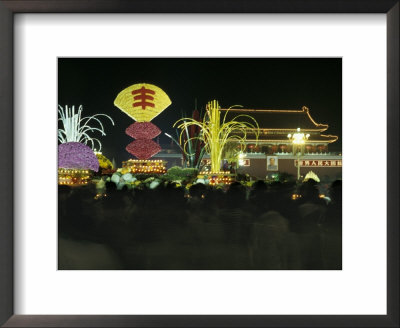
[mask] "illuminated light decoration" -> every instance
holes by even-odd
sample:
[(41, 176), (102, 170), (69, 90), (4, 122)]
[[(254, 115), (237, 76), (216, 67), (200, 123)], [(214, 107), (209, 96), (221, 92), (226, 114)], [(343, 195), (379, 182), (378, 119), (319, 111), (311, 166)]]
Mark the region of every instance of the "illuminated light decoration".
[(91, 176), (90, 172), (89, 170), (75, 169), (67, 169), (59, 168), (58, 171), (58, 185), (79, 186), (86, 185), (90, 182)]
[[(338, 136), (332, 135), (326, 135), (320, 134), (321, 137), (331, 138), (333, 139), (327, 140), (323, 140), (313, 139), (312, 142), (317, 143), (317, 142), (321, 142), (332, 143), (337, 141), (338, 140)], [(279, 140), (277, 139), (272, 140), (277, 143), (286, 142), (287, 142), (287, 139), (283, 139)], [(250, 142), (254, 142), (261, 141), (258, 139), (248, 139), (245, 141)]]
[(240, 152), (238, 157), (239, 161), (239, 166), (243, 166), (245, 164), (245, 160), (244, 159), (246, 155), (244, 153)]
[[(227, 110), (221, 121), (220, 107), (217, 101), (213, 100), (206, 105), (206, 112), (202, 122), (192, 118), (184, 118), (177, 121), (174, 125), (181, 129), (180, 138), (181, 144), (184, 139), (185, 131), (192, 126), (200, 127), (201, 131), (199, 136), (195, 138), (204, 142), (204, 146), (206, 150), (210, 155), (211, 161), (211, 170), (217, 173), (220, 169), (223, 152), (226, 145), (232, 142), (237, 142), (240, 146), (240, 151), (244, 150), (246, 146), (246, 129), (252, 128), (256, 134), (256, 138), (258, 138), (258, 124), (255, 119), (248, 115), (239, 115), (230, 121), (226, 121), (226, 117), (229, 111)], [(254, 124), (246, 122), (237, 121), (239, 117), (248, 118), (254, 122)], [(186, 146), (182, 148), (186, 151)]]
[(291, 199), (294, 200), (295, 200), (302, 197), (302, 195), (298, 194), (292, 194)]
[(306, 175), (303, 181), (304, 182), (305, 182), (311, 179), (317, 182), (320, 182), (320, 180), (318, 176), (313, 171), (309, 171)]
[(162, 174), (166, 173), (166, 161), (158, 160), (134, 160), (130, 159), (130, 160), (122, 162), (122, 167), (127, 170), (127, 172), (139, 174), (143, 173), (144, 174)]
[(84, 144), (77, 142), (69, 142), (58, 145), (58, 164), (59, 168), (66, 169), (83, 170), (87, 170), (89, 169), (97, 172), (99, 169), (99, 162), (95, 154), (91, 148)]
[(297, 151), (297, 180), (301, 179), (300, 178), (300, 156), (303, 148), (310, 135), (311, 134), (306, 134), (302, 133), (300, 128), (297, 128), (297, 132), (292, 135), (293, 134), (288, 134), (288, 139), (292, 142), (293, 146), (293, 153), (294, 155)]
[(94, 199), (97, 200), (101, 198), (102, 198), (103, 194), (99, 193), (95, 195)]
[(305, 134), (300, 132), (300, 128), (297, 128), (297, 132), (292, 135), (293, 134), (288, 134), (288, 138), (291, 139), (292, 143), (296, 145), (301, 145), (305, 144), (306, 140), (309, 138), (310, 134)]
[(199, 179), (208, 179), (210, 185), (215, 185), (219, 184), (230, 185), (233, 181), (234, 183), (233, 173), (232, 175), (230, 171), (217, 171), (213, 172), (207, 171), (200, 171), (197, 177)]
[[(309, 108), (303, 105), (301, 110), (287, 110), (265, 109), (246, 109), (242, 108), (228, 109), (221, 109), (221, 111), (231, 111), (243, 113), (296, 113), (306, 113), (311, 122), (313, 123), (318, 130), (319, 131), (325, 131), (329, 128), (329, 124), (320, 124), (316, 123), (314, 119), (311, 116), (309, 112)], [(273, 130), (277, 130), (288, 131), (291, 129), (271, 129)], [(262, 129), (265, 130), (271, 130), (269, 129)]]
[(114, 105), (137, 122), (149, 122), (157, 116), (171, 104), (171, 101), (167, 94), (161, 89), (155, 85), (144, 83), (139, 83), (129, 86), (120, 92), (114, 101)]
[(161, 147), (152, 140), (161, 133), (160, 129), (150, 122), (153, 118), (157, 116), (171, 104), (171, 100), (165, 92), (155, 85), (144, 83), (137, 83), (126, 88), (119, 93), (114, 101), (114, 105), (137, 122), (130, 125), (126, 130), (126, 134), (137, 140), (130, 143), (126, 148), (129, 153), (141, 160), (149, 159), (156, 154), (161, 151)]
[(125, 132), (128, 135), (135, 139), (152, 139), (158, 136), (161, 132), (161, 131), (157, 126), (150, 122), (135, 122), (128, 127)]
[[(65, 108), (59, 105), (58, 112), (59, 116), (58, 121), (61, 121), (63, 128), (58, 128), (58, 139), (60, 143), (77, 142), (87, 145), (94, 149), (96, 142), (98, 145), (98, 150), (100, 151), (102, 146), (100, 141), (96, 138), (91, 137), (88, 133), (96, 132), (100, 132), (102, 136), (105, 136), (104, 126), (98, 117), (105, 117), (109, 119), (114, 126), (114, 122), (111, 117), (105, 114), (97, 114), (81, 118), (83, 109), (81, 104), (75, 113), (75, 106), (69, 107), (66, 104)], [(98, 128), (88, 124), (92, 121), (100, 126)]]

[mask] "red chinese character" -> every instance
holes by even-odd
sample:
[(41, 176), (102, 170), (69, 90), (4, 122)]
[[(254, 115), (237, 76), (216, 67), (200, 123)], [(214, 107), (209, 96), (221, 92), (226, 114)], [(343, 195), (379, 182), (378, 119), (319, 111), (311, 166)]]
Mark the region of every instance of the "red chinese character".
[(153, 107), (155, 107), (154, 103), (148, 101), (153, 101), (154, 97), (150, 95), (155, 95), (155, 91), (151, 90), (152, 89), (147, 89), (143, 86), (142, 88), (132, 91), (132, 95), (135, 95), (133, 100), (138, 100), (140, 101), (136, 102), (133, 103), (133, 107), (137, 107), (141, 106), (144, 111), (146, 107), (146, 106)]

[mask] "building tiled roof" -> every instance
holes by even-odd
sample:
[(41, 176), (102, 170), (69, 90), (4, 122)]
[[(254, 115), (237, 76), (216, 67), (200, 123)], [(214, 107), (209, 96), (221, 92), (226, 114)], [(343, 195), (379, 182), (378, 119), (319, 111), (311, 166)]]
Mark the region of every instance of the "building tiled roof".
[[(277, 130), (282, 129), (295, 131), (298, 127), (303, 131), (305, 130), (324, 131), (328, 129), (328, 124), (319, 124), (313, 120), (309, 113), (309, 109), (304, 105), (301, 110), (284, 110), (250, 109), (235, 108), (229, 109), (221, 109), (221, 119), (225, 114), (227, 110), (227, 120), (232, 120), (235, 116), (243, 114), (253, 117), (259, 125), (259, 129), (266, 129)], [(253, 123), (255, 122), (243, 116), (238, 120)]]

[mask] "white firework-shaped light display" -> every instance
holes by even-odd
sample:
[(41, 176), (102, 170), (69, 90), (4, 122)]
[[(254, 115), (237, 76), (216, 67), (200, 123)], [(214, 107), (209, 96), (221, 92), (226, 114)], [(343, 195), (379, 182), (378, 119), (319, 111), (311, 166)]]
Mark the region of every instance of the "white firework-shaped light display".
[[(68, 107), (67, 104), (64, 108), (59, 105), (58, 111), (59, 117), (58, 121), (61, 121), (63, 128), (58, 128), (58, 139), (60, 143), (75, 142), (79, 142), (88, 145), (95, 151), (101, 151), (101, 142), (96, 138), (90, 136), (90, 132), (100, 132), (102, 136), (106, 135), (103, 124), (98, 117), (102, 116), (108, 118), (114, 126), (114, 122), (111, 117), (105, 114), (97, 114), (90, 116), (82, 117), (83, 106), (81, 104), (75, 113), (75, 106)], [(96, 123), (100, 126), (97, 127), (90, 125), (92, 123)], [(96, 149), (95, 147), (96, 142), (100, 148)]]

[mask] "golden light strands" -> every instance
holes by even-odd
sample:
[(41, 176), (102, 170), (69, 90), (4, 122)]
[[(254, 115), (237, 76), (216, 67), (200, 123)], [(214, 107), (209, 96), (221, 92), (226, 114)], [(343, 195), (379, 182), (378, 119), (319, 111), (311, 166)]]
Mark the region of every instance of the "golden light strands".
[[(238, 143), (240, 147), (239, 151), (243, 151), (246, 146), (247, 129), (252, 129), (256, 131), (256, 140), (258, 137), (258, 123), (254, 118), (248, 115), (237, 115), (233, 120), (226, 122), (226, 118), (229, 108), (226, 112), (222, 120), (220, 116), (220, 109), (217, 99), (207, 103), (206, 112), (202, 121), (198, 121), (192, 118), (183, 118), (174, 123), (174, 127), (176, 126), (181, 129), (180, 138), (180, 143), (184, 145), (183, 149), (186, 153), (186, 146), (189, 140), (185, 140), (185, 130), (191, 126), (197, 126), (201, 128), (200, 136), (191, 139), (199, 139), (204, 142), (204, 146), (206, 150), (210, 155), (211, 161), (211, 170), (214, 172), (219, 172), (221, 164), (223, 151), (226, 145), (231, 142)], [(254, 123), (254, 124), (246, 122), (236, 121), (240, 117), (250, 118)]]

